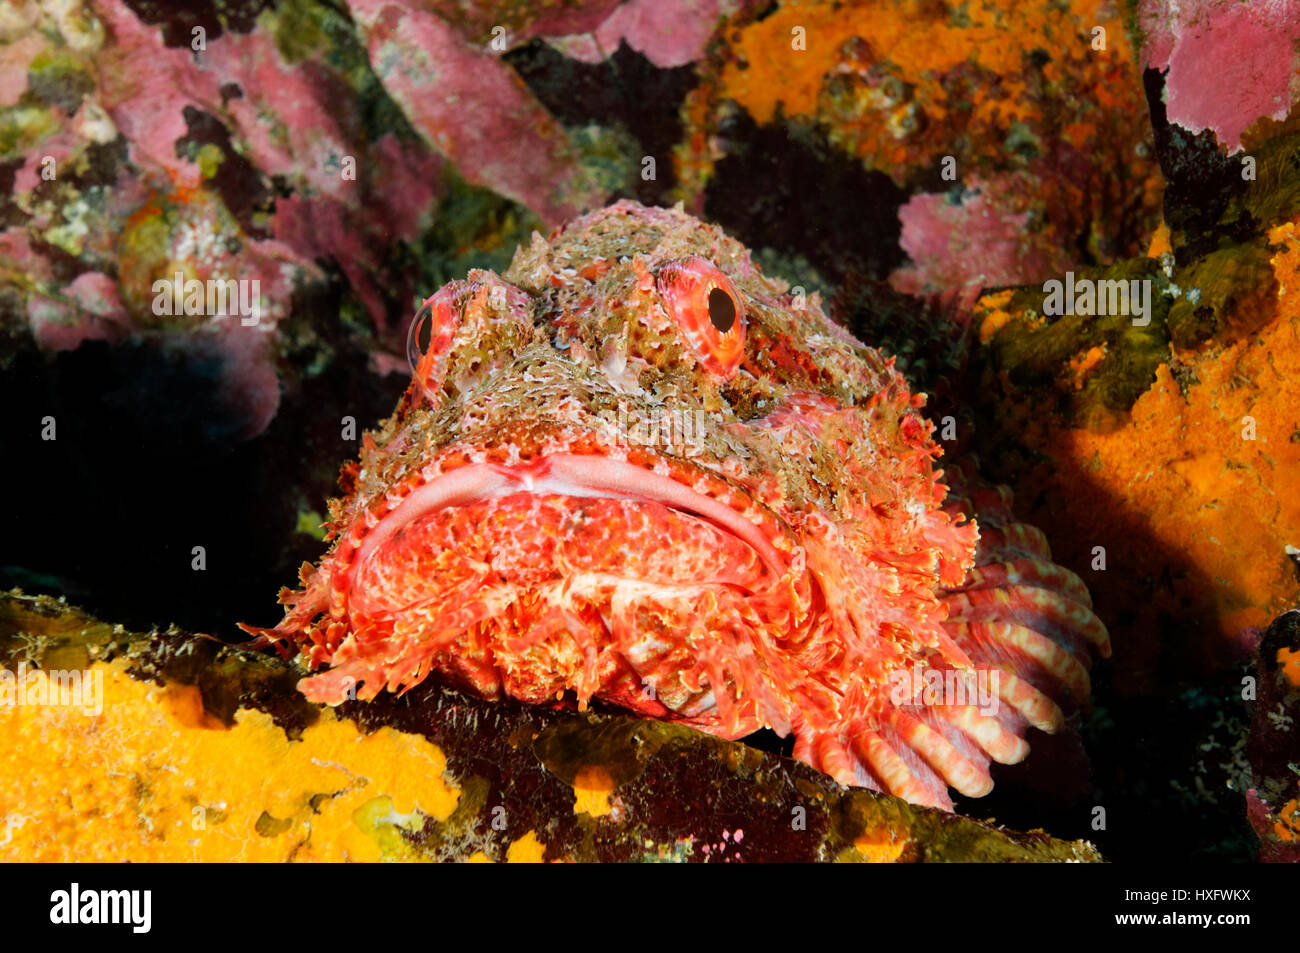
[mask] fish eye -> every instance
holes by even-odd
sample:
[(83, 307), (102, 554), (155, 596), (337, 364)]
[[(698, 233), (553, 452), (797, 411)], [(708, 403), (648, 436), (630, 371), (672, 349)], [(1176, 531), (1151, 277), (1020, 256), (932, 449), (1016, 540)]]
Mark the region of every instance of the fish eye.
[(734, 374), (744, 354), (746, 319), (742, 299), (731, 280), (712, 262), (700, 256), (692, 256), (661, 265), (654, 273), (656, 286), (667, 311), (671, 314), (680, 333), (702, 366), (723, 378), (729, 378)]

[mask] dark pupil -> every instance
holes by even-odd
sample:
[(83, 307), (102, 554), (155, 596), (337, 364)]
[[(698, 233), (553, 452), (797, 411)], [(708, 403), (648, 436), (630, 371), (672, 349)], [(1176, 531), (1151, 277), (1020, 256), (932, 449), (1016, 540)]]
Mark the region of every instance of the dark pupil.
[(735, 323), (736, 315), (735, 305), (730, 295), (720, 288), (714, 288), (709, 293), (708, 304), (710, 320), (715, 328), (722, 333), (728, 332)]

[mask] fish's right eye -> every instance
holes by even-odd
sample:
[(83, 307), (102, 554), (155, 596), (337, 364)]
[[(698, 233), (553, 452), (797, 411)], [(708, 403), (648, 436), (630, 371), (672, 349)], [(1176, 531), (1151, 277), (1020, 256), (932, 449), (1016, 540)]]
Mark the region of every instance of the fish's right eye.
[(432, 306), (427, 300), (418, 311), (410, 324), (407, 342), (407, 358), (413, 374), (418, 373), (418, 367), (421, 357), (428, 349), (431, 337), (430, 319), (432, 314)]
[(457, 305), (458, 284), (452, 283), (445, 286), (425, 301), (412, 320), (407, 336), (407, 354), (414, 378), (433, 406), (441, 404), (443, 379), (446, 372), (448, 357), (460, 324), (460, 311)]

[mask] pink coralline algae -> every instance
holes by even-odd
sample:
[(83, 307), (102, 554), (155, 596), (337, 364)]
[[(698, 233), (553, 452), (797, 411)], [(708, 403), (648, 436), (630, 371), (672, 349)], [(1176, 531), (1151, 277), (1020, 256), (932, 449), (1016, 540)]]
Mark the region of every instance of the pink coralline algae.
[(502, 32), (499, 52), (493, 49), (491, 32), (469, 39), (440, 18), (413, 5), (383, 0), (352, 0), (350, 7), (363, 35), (375, 73), (428, 144), (453, 160), (470, 181), (483, 184), (536, 210), (548, 222), (558, 221), (600, 198), (591, 183), (586, 182), (562, 127), (528, 91), (519, 77), (496, 61), (510, 41)]
[(1296, 100), (1300, 62), (1300, 6), (1288, 0), (1179, 0), (1144, 0), (1139, 5), (1139, 25), (1148, 37), (1142, 51), (1143, 66), (1168, 71), (1166, 101), (1169, 120), (1197, 133), (1209, 128), (1230, 153), (1242, 149), (1242, 134), (1261, 117), (1283, 120)]
[(975, 178), (961, 202), (953, 202), (949, 194), (918, 193), (900, 208), (901, 233), (900, 244), (913, 263), (894, 272), (890, 281), (897, 289), (914, 294), (924, 294), (946, 288), (967, 286), (975, 288), (1020, 283), (1064, 270), (1071, 263), (1068, 254), (1052, 245), (1047, 232), (1035, 233), (1030, 227), (1032, 194), (1027, 177), (1013, 174), (995, 174), (987, 180)]
[[(10, 107), (5, 154), (12, 179), (7, 227), (0, 235), (0, 273), (12, 277), (5, 320), (22, 322), (41, 348), (66, 351), (88, 340), (120, 341), (146, 334), (164, 334), (174, 347), (185, 340), (222, 363), (226, 396), (250, 414), (242, 433), (249, 437), (264, 428), (279, 404), (279, 343), (297, 291), (323, 282), (322, 262), (335, 262), (369, 315), (378, 345), (396, 351), (400, 337), (389, 316), (406, 312), (407, 278), (386, 275), (394, 250), (419, 240), (430, 226), (444, 187), (445, 157), (408, 130), (368, 130), (358, 71), (366, 67), (363, 52), (347, 70), (331, 37), (353, 28), (342, 15), (320, 7), (305, 15), (334, 22), (297, 24), (267, 12), (251, 32), (199, 32), (187, 46), (169, 45), (163, 28), (145, 23), (121, 0), (95, 0), (74, 11), (20, 4), (7, 19), (0, 100)], [(235, 283), (244, 293), (256, 286), (257, 321), (234, 314), (158, 307), (154, 286), (179, 276), (181, 281)], [(543, 187), (517, 190), (538, 203), (553, 183), (542, 169)], [(514, 133), (539, 154), (549, 147), (519, 127)], [(474, 167), (475, 156), (457, 155)]]
[(681, 0), (677, 3), (658, 0), (630, 0), (616, 8), (596, 30), (589, 34), (563, 38), (560, 47), (577, 59), (593, 62), (609, 56), (623, 41), (657, 66), (667, 68), (683, 66), (701, 58), (722, 17), (730, 15), (740, 4), (723, 0)]

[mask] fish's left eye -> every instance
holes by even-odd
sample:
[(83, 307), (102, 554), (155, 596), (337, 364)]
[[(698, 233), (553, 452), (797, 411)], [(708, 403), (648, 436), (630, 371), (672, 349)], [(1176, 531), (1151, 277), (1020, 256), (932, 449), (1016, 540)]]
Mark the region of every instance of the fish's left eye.
[(673, 317), (682, 335), (703, 367), (727, 379), (734, 374), (744, 354), (746, 319), (742, 298), (729, 278), (710, 261), (700, 256), (693, 256), (665, 264), (654, 271), (656, 286), (666, 307)]

